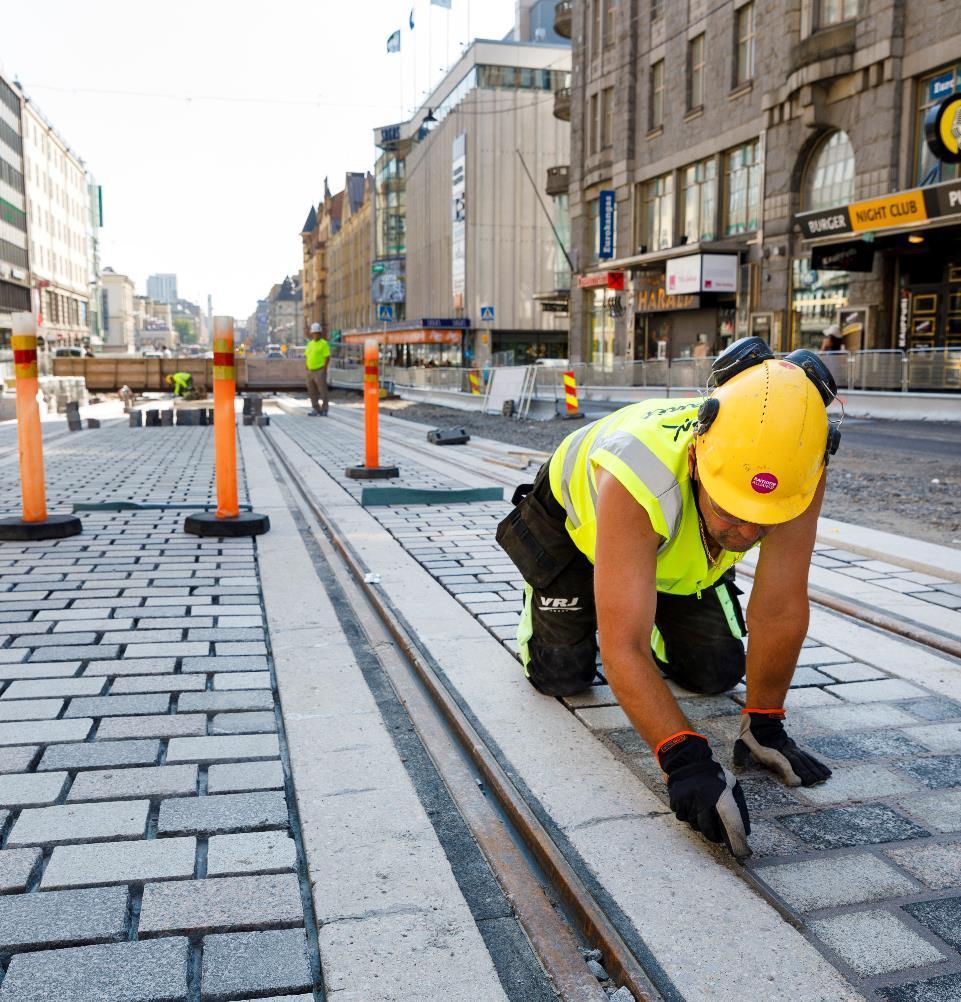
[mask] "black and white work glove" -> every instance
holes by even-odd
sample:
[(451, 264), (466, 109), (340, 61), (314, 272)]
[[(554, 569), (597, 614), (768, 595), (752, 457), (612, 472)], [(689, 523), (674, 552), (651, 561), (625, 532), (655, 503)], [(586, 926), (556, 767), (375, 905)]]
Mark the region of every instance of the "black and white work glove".
[(684, 730), (662, 741), (655, 750), (655, 755), (667, 776), (670, 806), (679, 820), (686, 822), (712, 842), (725, 843), (735, 857), (744, 858), (752, 854), (747, 842), (750, 826), (744, 795), (736, 778), (716, 761), (705, 736)]
[(785, 713), (783, 709), (750, 709), (742, 710), (740, 735), (734, 746), (733, 759), (735, 766), (740, 768), (749, 765), (752, 757), (761, 765), (777, 773), (785, 784), (790, 787), (815, 785), (828, 779), (832, 773), (830, 769), (811, 755), (801, 750), (785, 731), (783, 724)]

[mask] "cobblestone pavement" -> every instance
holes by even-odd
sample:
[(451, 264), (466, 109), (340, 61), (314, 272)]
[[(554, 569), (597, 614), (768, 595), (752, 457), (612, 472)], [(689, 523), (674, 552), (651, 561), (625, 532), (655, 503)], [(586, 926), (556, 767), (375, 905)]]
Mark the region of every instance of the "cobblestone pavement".
[[(961, 996), (961, 704), (893, 675), (891, 659), (868, 651), (861, 659), (822, 643), (813, 631), (804, 645), (788, 702), (791, 733), (830, 764), (835, 773), (829, 783), (807, 790), (788, 790), (762, 771), (741, 774), (753, 818), (751, 874), (803, 922), (808, 933), (840, 971), (868, 997), (893, 1002), (944, 1002)], [(454, 596), (511, 650), (520, 609), (522, 581), (493, 539), (493, 528), (509, 508), (505, 502), (454, 505), (374, 507), (369, 512)], [(961, 615), (952, 615), (961, 585), (830, 547), (819, 547), (814, 563), (897, 592), (907, 592), (949, 612), (957, 635), (961, 635)], [(657, 764), (604, 684), (568, 701), (571, 710), (624, 760), (655, 791), (666, 794)], [(273, 420), (278, 429), (293, 434), (323, 468), (356, 497), (363, 487), (343, 476), (343, 467), (360, 445), (360, 434), (338, 422), (311, 422), (285, 416)], [(744, 697), (743, 685), (729, 695), (709, 697), (677, 690), (686, 714), (719, 750), (729, 750), (735, 738)], [(448, 477), (404, 458), (398, 486), (465, 486), (454, 467)], [(898, 646), (899, 657), (910, 658), (914, 648), (907, 642)], [(381, 462), (399, 462), (387, 446)]]
[[(321, 998), (318, 957), (305, 935), (304, 865), (289, 816), (290, 792), (263, 618), (254, 541), (202, 540), (182, 533), (182, 511), (84, 513), (82, 536), (40, 544), (2, 544), (0, 557), (0, 1002), (137, 999), (145, 1002), (243, 999), (276, 995)], [(117, 498), (177, 504), (207, 503), (213, 493), (210, 429), (112, 427), (47, 450), (49, 506)], [(7, 476), (0, 503), (9, 512), (17, 511), (17, 478)]]

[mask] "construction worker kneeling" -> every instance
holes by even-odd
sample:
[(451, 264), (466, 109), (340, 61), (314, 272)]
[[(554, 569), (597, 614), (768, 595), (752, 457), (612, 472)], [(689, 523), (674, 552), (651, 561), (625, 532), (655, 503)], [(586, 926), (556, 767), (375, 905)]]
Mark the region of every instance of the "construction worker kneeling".
[[(722, 693), (746, 678), (747, 696), (733, 758), (736, 766), (752, 759), (776, 772), (788, 786), (813, 785), (830, 777), (830, 770), (798, 747), (784, 730), (784, 702), (808, 627), (807, 577), (824, 489), (825, 467), (841, 441), (838, 426), (828, 420), (827, 407), (837, 394), (833, 378), (815, 354), (802, 350), (776, 360), (762, 338), (737, 341), (715, 360), (709, 380), (710, 397), (647, 401), (625, 407), (566, 437), (532, 483), (515, 491), (513, 511), (498, 526), (497, 539), (525, 578), (525, 609), (517, 634), (523, 663), (531, 685), (549, 696), (570, 695), (587, 689), (595, 678), (598, 637), (606, 679), (631, 722), (653, 750), (668, 779), (671, 807), (679, 818), (739, 856), (750, 855), (748, 813), (739, 783), (714, 757), (706, 737), (694, 732), (661, 674), (695, 693)], [(756, 545), (761, 545), (745, 624), (734, 579), (734, 564)], [(746, 654), (743, 639), (751, 631)]]
[(185, 398), (192, 394), (193, 390), (193, 378), (191, 374), (186, 372), (176, 372), (166, 376), (165, 381), (167, 386), (172, 389), (174, 397), (180, 397)]

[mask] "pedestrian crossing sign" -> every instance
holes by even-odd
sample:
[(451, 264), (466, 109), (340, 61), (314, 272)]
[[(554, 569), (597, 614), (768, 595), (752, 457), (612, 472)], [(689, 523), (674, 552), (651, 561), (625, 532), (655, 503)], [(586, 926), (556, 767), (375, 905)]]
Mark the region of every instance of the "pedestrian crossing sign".
[(378, 320), (381, 322), (389, 322), (394, 320), (394, 304), (378, 304)]
[(482, 322), (493, 322), (495, 317), (494, 308), (493, 306), (481, 306), (480, 311), (480, 318)]

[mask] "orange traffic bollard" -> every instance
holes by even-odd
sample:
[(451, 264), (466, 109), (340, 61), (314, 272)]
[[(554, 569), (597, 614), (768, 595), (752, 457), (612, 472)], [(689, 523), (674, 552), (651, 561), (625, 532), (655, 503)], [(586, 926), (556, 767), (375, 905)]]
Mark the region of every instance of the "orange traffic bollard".
[(379, 398), (380, 394), (378, 368), (379, 364), (377, 341), (369, 338), (364, 345), (365, 463), (361, 466), (348, 467), (345, 472), (348, 477), (355, 479), (385, 479), (399, 476), (399, 469), (395, 466), (383, 467), (379, 466)]
[(584, 415), (579, 411), (575, 373), (572, 371), (563, 371), (563, 378), (566, 410), (563, 416), (566, 419), (576, 419), (583, 418)]
[(18, 444), (22, 502), (22, 518), (0, 519), (0, 540), (38, 540), (62, 538), (78, 534), (83, 530), (81, 520), (73, 515), (48, 515), (46, 505), (41, 423), (37, 398), (38, 388), (37, 340), (35, 320), (30, 312), (13, 313), (13, 328), (12, 343), (16, 384), (16, 405), (18, 428)]
[(270, 529), (269, 516), (249, 511), (240, 512), (238, 496), (235, 405), (236, 381), (233, 318), (218, 316), (214, 319), (213, 346), (215, 471), (217, 492), (217, 511), (187, 516), (184, 527), (186, 532), (202, 536), (233, 537), (261, 535)]

